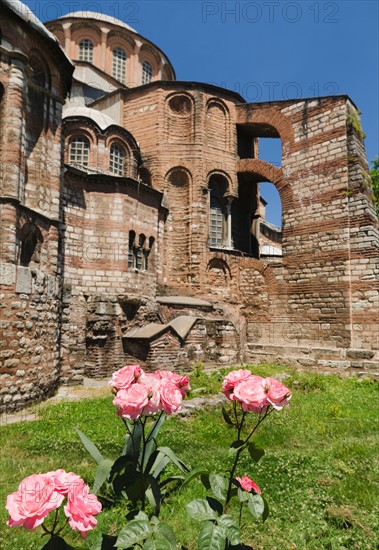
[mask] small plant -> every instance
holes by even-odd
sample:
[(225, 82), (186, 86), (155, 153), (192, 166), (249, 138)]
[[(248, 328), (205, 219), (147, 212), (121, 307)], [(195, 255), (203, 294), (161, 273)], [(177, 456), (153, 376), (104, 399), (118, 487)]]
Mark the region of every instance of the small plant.
[[(248, 476), (238, 477), (236, 473), (240, 456), (246, 450), (254, 462), (258, 463), (264, 454), (264, 450), (255, 445), (251, 440), (257, 429), (268, 416), (275, 410), (281, 410), (288, 402), (291, 397), (291, 393), (286, 386), (272, 378), (265, 379), (259, 376), (253, 376), (249, 370), (242, 369), (230, 372), (225, 378), (222, 385), (223, 393), (231, 403), (231, 409), (222, 408), (223, 420), (236, 431), (236, 437), (230, 446), (229, 453), (232, 459), (232, 465), (227, 476), (214, 473), (203, 472), (202, 479), (204, 486), (212, 491), (212, 495), (204, 499), (198, 499), (188, 504), (187, 509), (188, 513), (192, 518), (203, 522), (198, 539), (198, 550), (227, 550), (231, 548), (247, 548), (240, 545), (241, 525), (243, 508), (246, 508), (253, 518), (257, 520), (261, 518), (265, 521), (268, 516), (268, 507), (266, 501), (262, 498), (260, 489)], [(228, 513), (230, 503), (233, 497), (238, 497), (240, 507), (238, 522)], [(252, 419), (250, 413), (254, 413), (256, 419), (254, 423), (248, 422)]]

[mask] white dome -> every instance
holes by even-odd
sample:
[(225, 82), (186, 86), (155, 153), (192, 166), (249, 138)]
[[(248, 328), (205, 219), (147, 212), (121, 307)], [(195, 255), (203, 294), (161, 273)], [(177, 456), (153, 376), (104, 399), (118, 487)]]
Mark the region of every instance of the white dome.
[(101, 130), (105, 130), (107, 128), (112, 125), (118, 125), (112, 118), (105, 114), (95, 109), (90, 108), (83, 106), (78, 106), (76, 107), (69, 107), (63, 109), (63, 119), (70, 117), (84, 117), (88, 118), (92, 120), (99, 126)]
[(83, 11), (79, 11), (71, 12), (65, 15), (59, 17), (58, 19), (73, 18), (80, 18), (93, 19), (98, 21), (110, 23), (127, 29), (137, 34), (137, 31), (128, 25), (124, 22), (110, 15), (107, 15), (102, 13), (85, 10)]

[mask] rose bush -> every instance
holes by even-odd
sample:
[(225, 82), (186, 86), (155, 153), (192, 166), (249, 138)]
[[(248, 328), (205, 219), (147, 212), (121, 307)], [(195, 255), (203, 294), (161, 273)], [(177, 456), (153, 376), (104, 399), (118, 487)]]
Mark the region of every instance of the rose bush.
[[(42, 474), (34, 474), (24, 479), (16, 492), (8, 495), (6, 506), (9, 513), (8, 525), (12, 527), (22, 526), (33, 530), (41, 526), (50, 539), (45, 549), (70, 548), (59, 535), (67, 524), (84, 538), (97, 524), (96, 515), (100, 513), (102, 506), (95, 494), (106, 486), (102, 496), (109, 505), (121, 497), (127, 498), (130, 512), (126, 517), (130, 520), (117, 536), (103, 535), (96, 548), (108, 549), (155, 548), (170, 550), (177, 547), (175, 536), (170, 526), (159, 521), (158, 517), (163, 497), (169, 492), (169, 487), (179, 483), (183, 486), (196, 476), (200, 476), (205, 488), (212, 491), (212, 496), (190, 502), (186, 507), (190, 517), (202, 521), (198, 541), (198, 550), (221, 550), (251, 548), (240, 543), (242, 516), (245, 509), (256, 519), (267, 519), (268, 507), (259, 486), (247, 475), (236, 476), (240, 455), (246, 450), (256, 465), (265, 453), (250, 440), (262, 422), (274, 411), (287, 406), (292, 394), (285, 385), (273, 378), (253, 375), (248, 369), (233, 370), (223, 379), (222, 390), (229, 402), (228, 408), (222, 407), (223, 420), (237, 433), (229, 449), (231, 465), (226, 474), (211, 472), (201, 466), (190, 472), (186, 465), (168, 447), (157, 447), (157, 437), (166, 416), (179, 411), (184, 397), (190, 388), (188, 376), (161, 370), (146, 374), (139, 365), (127, 365), (113, 374), (110, 384), (115, 394), (113, 403), (126, 428), (125, 445), (122, 453), (115, 461), (103, 457), (95, 445), (77, 428), (78, 433), (85, 447), (98, 464), (93, 494), (80, 476), (62, 469)], [(181, 474), (162, 479), (166, 466), (171, 463), (179, 469)], [(235, 519), (229, 511), (230, 502), (235, 496), (239, 502), (239, 519)], [(62, 526), (58, 526), (58, 511), (66, 498), (63, 510), (67, 522)], [(55, 509), (55, 516), (52, 527), (47, 527), (43, 520)], [(145, 511), (150, 510), (150, 516)]]
[[(83, 538), (86, 538), (87, 532), (95, 527), (98, 522), (94, 516), (100, 513), (102, 506), (95, 495), (89, 493), (89, 488), (81, 477), (72, 472), (67, 473), (62, 469), (41, 474), (34, 474), (25, 478), (20, 484), (17, 491), (7, 496), (6, 508), (9, 514), (7, 525), (13, 527), (22, 526), (27, 529), (35, 530), (41, 524), (46, 535), (50, 535), (50, 540), (43, 548), (52, 548), (59, 542), (62, 548), (69, 548), (62, 538), (58, 536), (68, 523), (73, 530), (79, 531)], [(64, 507), (64, 513), (67, 519), (63, 526), (58, 527), (58, 516), (59, 508), (67, 496), (67, 503)], [(54, 509), (56, 511), (53, 525), (50, 529), (43, 524), (45, 519)]]

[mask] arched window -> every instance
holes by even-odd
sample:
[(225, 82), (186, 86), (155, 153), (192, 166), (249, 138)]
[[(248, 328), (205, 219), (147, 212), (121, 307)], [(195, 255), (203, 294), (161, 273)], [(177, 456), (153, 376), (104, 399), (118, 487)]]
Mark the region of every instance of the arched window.
[(110, 160), (109, 169), (111, 174), (118, 176), (125, 176), (126, 154), (125, 149), (119, 145), (115, 143), (113, 143), (110, 148)]
[(47, 69), (45, 68), (43, 63), (39, 56), (35, 54), (31, 54), (30, 57), (31, 81), (35, 84), (41, 87), (45, 88), (49, 83), (49, 75), (47, 75)]
[(151, 82), (152, 80), (153, 70), (151, 65), (148, 61), (144, 61), (142, 67), (142, 84), (146, 84)]
[(93, 51), (94, 47), (92, 41), (88, 39), (84, 39), (80, 41), (79, 46), (79, 60), (93, 63)]
[(228, 187), (228, 182), (222, 175), (214, 174), (210, 178), (208, 187), (210, 191), (209, 214), (209, 246), (214, 247), (226, 247), (230, 241), (230, 237), (228, 234), (228, 227), (227, 218), (230, 214), (229, 210), (227, 207), (227, 202), (224, 197)]
[(131, 230), (129, 233), (128, 255), (128, 268), (131, 269), (135, 267), (135, 261), (134, 250), (136, 235), (135, 231)]
[(125, 50), (121, 48), (117, 47), (113, 49), (112, 75), (114, 78), (124, 83), (126, 78), (126, 62), (127, 56)]
[(70, 144), (69, 157), (69, 163), (75, 165), (88, 166), (89, 160), (89, 153), (90, 147), (88, 139), (84, 137), (76, 137), (71, 140)]

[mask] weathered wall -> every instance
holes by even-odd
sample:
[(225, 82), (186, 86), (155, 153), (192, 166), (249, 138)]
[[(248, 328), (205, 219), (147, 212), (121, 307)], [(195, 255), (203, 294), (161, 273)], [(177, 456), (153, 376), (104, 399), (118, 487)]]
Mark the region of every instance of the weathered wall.
[[(63, 198), (63, 218), (65, 223), (62, 238), (64, 252), (63, 269), (65, 288), (63, 300), (62, 348), (62, 374), (64, 381), (79, 381), (83, 375), (105, 375), (122, 365), (119, 325), (121, 319), (125, 317), (120, 303), (143, 296), (155, 297), (157, 267), (161, 261), (159, 234), (165, 211), (160, 205), (162, 197), (160, 193), (133, 180), (99, 175), (89, 175), (69, 170), (66, 175)], [(145, 245), (150, 247), (147, 268), (138, 269), (130, 265), (130, 231), (135, 231), (136, 244), (141, 234), (146, 237)]]
[(60, 304), (61, 284), (58, 244), (61, 173), (61, 120), (62, 106), (67, 90), (66, 85), (73, 69), (55, 42), (42, 32), (31, 31), (23, 21), (5, 8), (0, 20), (2, 33), (0, 71), (1, 88), (0, 177), (1, 202), (0, 206), (1, 224), (0, 244), (1, 254), (1, 347), (0, 352), (1, 408), (13, 409), (21, 407), (34, 400), (42, 399), (54, 391), (58, 383), (59, 369)]

